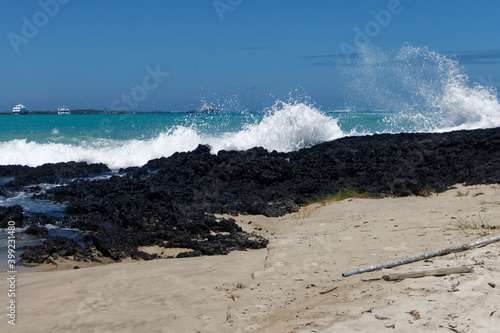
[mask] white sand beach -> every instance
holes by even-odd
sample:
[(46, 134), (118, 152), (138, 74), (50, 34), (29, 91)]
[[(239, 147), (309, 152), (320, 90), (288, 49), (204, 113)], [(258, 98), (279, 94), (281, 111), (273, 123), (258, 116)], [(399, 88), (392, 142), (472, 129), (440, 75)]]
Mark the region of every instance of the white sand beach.
[[(499, 235), (500, 217), (500, 187), (495, 185), (463, 187), (457, 185), (455, 189), (428, 197), (369, 199), (351, 199), (322, 206), (317, 204), (303, 208), (300, 212), (279, 218), (266, 218), (262, 216), (241, 216), (236, 218), (244, 229), (265, 235), (270, 241), (267, 249), (232, 253), (226, 256), (203, 257), (122, 263), (71, 270), (18, 273), (16, 288), (16, 326), (9, 325), (6, 314), (8, 283), (4, 271), (0, 275), (1, 332), (215, 332), (267, 332), (271, 333), (342, 332), (496, 332), (500, 323), (500, 242), (462, 252), (379, 271), (343, 277), (343, 272), (443, 249)], [(463, 266), (474, 268), (472, 273), (406, 279), (397, 283), (380, 279), (384, 274)]]

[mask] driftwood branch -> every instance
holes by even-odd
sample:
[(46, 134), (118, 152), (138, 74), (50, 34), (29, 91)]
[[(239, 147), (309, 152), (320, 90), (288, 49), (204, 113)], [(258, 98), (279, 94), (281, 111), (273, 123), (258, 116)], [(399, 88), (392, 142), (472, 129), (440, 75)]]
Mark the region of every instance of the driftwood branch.
[(325, 294), (331, 292), (339, 287), (335, 287), (326, 291), (324, 291), (318, 292), (321, 294)]
[(483, 245), (495, 242), (500, 241), (500, 236), (491, 238), (477, 241), (472, 243), (466, 244), (459, 246), (425, 254), (396, 261), (390, 262), (383, 264), (360, 269), (343, 273), (342, 276), (346, 277), (351, 275), (363, 273), (377, 270), (383, 268), (390, 268), (434, 257), (446, 255), (455, 252), (464, 251), (476, 246)]
[(395, 281), (402, 280), (406, 278), (418, 278), (428, 276), (442, 276), (451, 274), (470, 273), (475, 271), (471, 268), (465, 267), (455, 267), (453, 268), (447, 268), (439, 269), (424, 271), (420, 271), (401, 273), (388, 274), (383, 276), (383, 279), (387, 281)]

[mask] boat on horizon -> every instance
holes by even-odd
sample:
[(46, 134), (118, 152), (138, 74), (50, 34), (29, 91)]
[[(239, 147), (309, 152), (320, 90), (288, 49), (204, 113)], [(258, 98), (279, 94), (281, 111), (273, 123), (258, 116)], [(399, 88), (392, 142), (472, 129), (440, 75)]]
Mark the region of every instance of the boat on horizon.
[(214, 113), (215, 111), (215, 109), (210, 105), (204, 104), (201, 109), (200, 113)]
[(58, 108), (58, 115), (67, 115), (71, 114), (69, 107), (63, 106), (62, 106)]
[(28, 114), (29, 110), (23, 105), (22, 104), (18, 104), (13, 108), (12, 113), (14, 115), (23, 114)]

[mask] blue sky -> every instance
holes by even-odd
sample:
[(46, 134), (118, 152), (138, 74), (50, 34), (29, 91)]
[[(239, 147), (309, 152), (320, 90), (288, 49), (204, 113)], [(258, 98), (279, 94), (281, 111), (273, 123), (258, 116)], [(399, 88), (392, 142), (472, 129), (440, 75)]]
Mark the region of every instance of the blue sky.
[(425, 46), (445, 54), (451, 54), (462, 63), (466, 74), (474, 81), (500, 88), (500, 19), (500, 0), (485, 0), (478, 2), (459, 0), (342, 0), (153, 0), (145, 1), (115, 0), (51, 0), (29, 1), (10, 0), (2, 2), (0, 34), (0, 111), (10, 111), (15, 104), (22, 103), (32, 110), (53, 110), (64, 104), (74, 108), (149, 110), (172, 110), (183, 111), (200, 107), (203, 102), (224, 104), (243, 109), (260, 110), (273, 104), (276, 99), (286, 99), (289, 93), (306, 95), (321, 108), (342, 108), (347, 102), (344, 90), (346, 78), (341, 69), (351, 59), (355, 60), (356, 41), (385, 50), (396, 50), (406, 43), (416, 46)]

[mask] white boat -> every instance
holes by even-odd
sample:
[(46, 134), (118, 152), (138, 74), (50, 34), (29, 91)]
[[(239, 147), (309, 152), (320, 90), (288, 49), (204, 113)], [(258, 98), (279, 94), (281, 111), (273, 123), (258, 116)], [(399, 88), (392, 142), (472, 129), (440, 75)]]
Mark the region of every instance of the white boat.
[(203, 113), (211, 113), (215, 112), (215, 110), (212, 106), (208, 105), (204, 104), (206, 105), (202, 105), (204, 106), (202, 107), (200, 112)]
[(62, 106), (58, 108), (58, 115), (67, 115), (71, 114), (69, 107), (63, 106)]
[(28, 114), (29, 111), (28, 110), (24, 105), (20, 104), (19, 104), (15, 106), (12, 111), (12, 114), (16, 115), (19, 114)]

